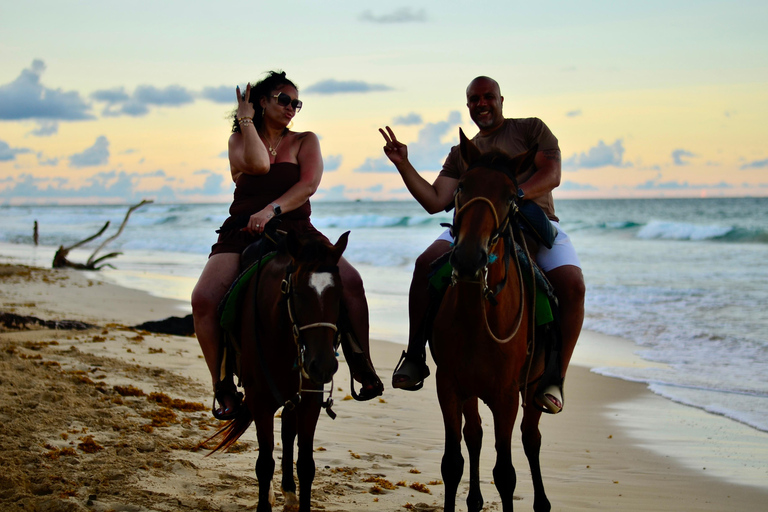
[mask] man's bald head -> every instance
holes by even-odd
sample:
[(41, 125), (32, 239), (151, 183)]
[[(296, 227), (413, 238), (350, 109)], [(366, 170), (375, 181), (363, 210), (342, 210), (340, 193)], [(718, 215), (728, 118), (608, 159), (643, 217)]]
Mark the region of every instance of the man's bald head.
[(499, 127), (504, 121), (502, 109), (503, 105), (503, 98), (500, 93), (500, 87), (496, 81), (486, 76), (479, 76), (471, 81), (466, 90), (467, 101), (467, 105), (471, 119), (478, 127), (482, 133), (488, 133)]

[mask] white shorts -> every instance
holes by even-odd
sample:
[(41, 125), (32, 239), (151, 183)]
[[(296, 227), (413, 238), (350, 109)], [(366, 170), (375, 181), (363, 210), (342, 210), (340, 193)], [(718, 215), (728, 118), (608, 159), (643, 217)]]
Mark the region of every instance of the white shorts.
[[(557, 235), (551, 249), (541, 246), (536, 256), (536, 261), (543, 271), (547, 272), (559, 267), (567, 265), (572, 265), (581, 268), (580, 261), (572, 244), (568, 235), (563, 231), (558, 222), (549, 220), (557, 230)], [(445, 241), (452, 243), (453, 239), (448, 228), (436, 239)]]

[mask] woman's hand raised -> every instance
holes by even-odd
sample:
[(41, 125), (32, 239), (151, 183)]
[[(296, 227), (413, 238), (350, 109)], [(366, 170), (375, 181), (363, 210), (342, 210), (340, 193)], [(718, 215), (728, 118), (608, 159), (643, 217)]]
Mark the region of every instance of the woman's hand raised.
[(236, 115), (238, 119), (245, 118), (253, 118), (256, 112), (254, 106), (250, 101), (250, 97), (251, 87), (249, 82), (246, 86), (244, 95), (241, 95), (239, 86), (236, 87), (236, 91), (238, 104)]

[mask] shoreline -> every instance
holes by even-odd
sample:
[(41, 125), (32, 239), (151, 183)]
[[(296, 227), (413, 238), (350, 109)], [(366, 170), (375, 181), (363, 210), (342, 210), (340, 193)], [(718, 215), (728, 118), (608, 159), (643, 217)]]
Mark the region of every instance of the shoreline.
[[(555, 510), (688, 510), (695, 501), (697, 510), (756, 510), (768, 494), (766, 468), (757, 463), (768, 459), (768, 436), (749, 427), (655, 395), (642, 384), (598, 375), (589, 369), (606, 364), (651, 364), (632, 354), (632, 342), (585, 331), (576, 352), (567, 383), (568, 405), (561, 415), (543, 417), (541, 423), (543, 438), (542, 457), (545, 485)], [(383, 403), (356, 403), (336, 400), (339, 417), (335, 423), (321, 417), (315, 444), (326, 450), (315, 454), (318, 465), (350, 465), (349, 454), (362, 455), (370, 472), (385, 474), (389, 480), (415, 480), (407, 468), (417, 467), (423, 482), (440, 479), (439, 462), (442, 455), (442, 426), (432, 376), (418, 393), (393, 390), (387, 384), (403, 345), (375, 340), (372, 347), (374, 362), (387, 387)], [(65, 276), (59, 281), (32, 279), (19, 286), (2, 286), (3, 309), (50, 319), (78, 319), (103, 326), (111, 322), (133, 324), (179, 314), (185, 303), (94, 280), (87, 272), (44, 270), (53, 275)], [(209, 378), (193, 338), (154, 336), (148, 338), (166, 352), (126, 353), (126, 337), (104, 345), (72, 342), (80, 351), (128, 361), (145, 367), (159, 367), (191, 378), (205, 388)], [(490, 483), (494, 456), (490, 413), (481, 409), (486, 434), (480, 467), (487, 503), (499, 501), (496, 490)], [(391, 510), (404, 503), (402, 496), (378, 496), (378, 502), (364, 489), (344, 496), (348, 507), (357, 499), (373, 510)], [(532, 501), (528, 471), (516, 431), (512, 455), (520, 476), (516, 495)], [(245, 475), (253, 477), (254, 454), (239, 455)], [(441, 503), (439, 486), (433, 493), (422, 497), (428, 503)], [(338, 376), (347, 382), (346, 368)], [(246, 436), (253, 443), (253, 428)], [(0, 335), (4, 340), (20, 335)], [(349, 385), (336, 383), (345, 390)], [(366, 465), (356, 458), (353, 463)], [(226, 460), (239, 456), (225, 455)]]

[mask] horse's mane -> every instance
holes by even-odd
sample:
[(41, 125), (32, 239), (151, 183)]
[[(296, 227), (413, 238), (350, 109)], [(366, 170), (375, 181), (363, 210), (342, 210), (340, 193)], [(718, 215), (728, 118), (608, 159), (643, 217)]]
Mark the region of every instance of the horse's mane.
[(505, 174), (513, 181), (516, 187), (518, 186), (516, 175), (517, 170), (514, 158), (504, 151), (496, 149), (493, 149), (484, 153), (470, 164), (469, 168), (481, 167), (496, 170)]

